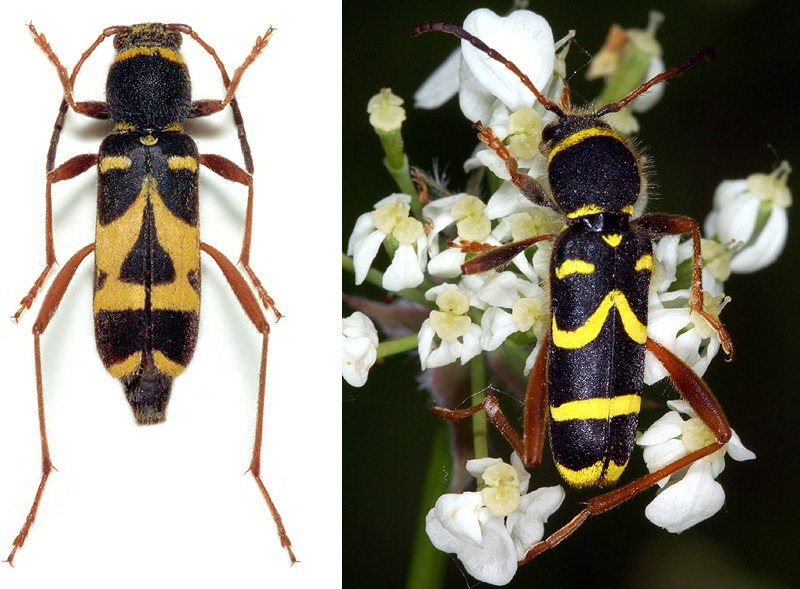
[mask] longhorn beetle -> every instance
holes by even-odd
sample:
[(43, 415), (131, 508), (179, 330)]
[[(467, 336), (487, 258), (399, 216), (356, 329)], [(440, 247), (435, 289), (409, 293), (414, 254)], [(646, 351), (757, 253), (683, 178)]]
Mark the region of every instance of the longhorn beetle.
[(633, 218), (634, 206), (643, 188), (642, 161), (631, 144), (602, 120), (603, 116), (620, 110), (651, 87), (679, 74), (701, 59), (714, 57), (712, 48), (702, 48), (681, 63), (647, 81), (620, 100), (593, 110), (573, 109), (566, 84), (559, 105), (546, 98), (512, 62), (463, 29), (449, 23), (429, 22), (414, 27), (412, 36), (432, 31), (449, 33), (467, 41), (509, 69), (529, 88), (540, 104), (558, 118), (543, 128), (540, 149), (546, 159), (551, 195), (533, 178), (518, 171), (518, 164), (492, 130), (477, 122), (478, 137), (504, 160), (512, 180), (522, 194), (536, 204), (563, 213), (564, 225), (559, 233), (542, 235), (507, 244), (467, 260), (462, 266), (462, 274), (480, 273), (503, 265), (534, 243), (549, 239), (553, 244), (549, 274), (551, 321), (527, 385), (521, 438), (500, 409), (497, 397), (488, 392), (482, 404), (466, 409), (432, 408), (435, 415), (454, 422), (483, 410), (529, 468), (539, 465), (548, 422), (552, 455), (564, 480), (574, 487), (605, 486), (616, 483), (628, 462), (634, 446), (643, 386), (645, 349), (653, 353), (700, 418), (713, 432), (717, 440), (656, 471), (585, 502), (586, 507), (564, 526), (526, 551), (520, 565), (570, 536), (588, 517), (607, 511), (648, 488), (666, 476), (723, 447), (733, 435), (721, 407), (704, 381), (686, 364), (666, 348), (647, 337), (648, 292), (652, 269), (652, 238), (665, 234), (691, 234), (693, 249), (690, 307), (714, 328), (727, 355), (733, 356), (732, 340), (718, 319), (704, 311), (699, 231), (695, 221), (687, 217), (655, 213)]
[[(94, 316), (96, 347), (107, 370), (122, 383), (137, 422), (144, 425), (163, 422), (173, 379), (185, 369), (195, 349), (200, 301), (200, 251), (207, 253), (216, 262), (245, 312), (262, 337), (257, 416), (250, 470), (271, 512), (281, 541), (293, 564), (296, 560), (282, 520), (259, 476), (269, 327), (259, 302), (234, 264), (216, 248), (200, 241), (198, 218), (198, 173), (199, 165), (248, 188), (244, 236), (239, 261), (249, 276), (264, 307), (281, 317), (249, 263), (253, 206), (252, 159), (240, 111), (234, 95), (243, 74), (267, 45), (274, 28), (258, 39), (231, 79), (216, 52), (187, 25), (147, 23), (106, 28), (82, 55), (70, 75), (42, 34), (29, 24), (34, 40), (57, 70), (64, 91), (47, 156), (45, 236), (46, 265), (14, 316), (15, 321), (30, 306), (55, 262), (52, 229), (51, 184), (69, 179), (96, 167), (98, 177), (96, 240), (77, 251), (56, 275), (33, 326), (36, 380), (43, 472), (31, 509), (7, 559), (10, 564), (31, 530), (52, 465), (45, 427), (40, 340), (79, 265), (90, 253), (95, 252)], [(211, 115), (231, 105), (246, 169), (219, 155), (200, 153), (191, 137), (183, 131), (186, 119)], [(55, 167), (56, 150), (68, 109), (95, 119), (110, 119), (114, 126), (96, 154), (78, 155)], [(224, 98), (192, 101), (189, 71), (180, 52), (183, 34), (192, 37), (216, 62), (225, 88)], [(74, 80), (86, 60), (107, 37), (112, 37), (116, 54), (108, 72), (105, 101), (76, 101), (73, 96)]]

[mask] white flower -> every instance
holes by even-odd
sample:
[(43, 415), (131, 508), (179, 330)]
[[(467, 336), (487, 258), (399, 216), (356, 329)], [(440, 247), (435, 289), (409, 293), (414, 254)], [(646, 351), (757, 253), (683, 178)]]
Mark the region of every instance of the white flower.
[(705, 231), (710, 236), (715, 236), (722, 244), (733, 241), (742, 243), (743, 247), (734, 253), (730, 266), (733, 272), (746, 273), (753, 272), (769, 265), (775, 261), (785, 247), (788, 231), (788, 218), (787, 209), (791, 204), (791, 193), (787, 185), (788, 174), (791, 170), (787, 162), (783, 163), (770, 174), (754, 174), (743, 180), (725, 180), (717, 187), (714, 197), (714, 208), (705, 221)]
[[(481, 352), (480, 340), (481, 336), (481, 328), (473, 323), (467, 313), (470, 306), (469, 297), (452, 285), (444, 283), (427, 291), (424, 296), (429, 300), (435, 300), (439, 309), (431, 311), (429, 318), (423, 322), (418, 335), (418, 348), (422, 369), (440, 367), (458, 360), (464, 364)], [(434, 347), (438, 337), (438, 345)]]
[[(415, 95), (416, 106), (423, 108), (436, 108), (448, 100), (458, 89), (460, 106), (465, 115), (474, 122), (478, 120), (489, 121), (493, 103), (496, 98), (512, 111), (524, 106), (532, 107), (536, 101), (531, 91), (505, 66), (471, 45), (468, 41), (462, 40), (460, 52), (454, 53), (423, 85)], [(553, 75), (555, 57), (554, 42), (550, 26), (544, 18), (530, 11), (518, 10), (505, 17), (501, 17), (486, 9), (478, 9), (469, 14), (464, 22), (463, 28), (516, 64), (531, 80), (540, 92), (544, 92)], [(454, 79), (456, 72), (459, 76), (458, 82)]]
[(456, 554), (469, 574), (480, 581), (495, 585), (504, 585), (511, 581), (517, 570), (517, 563), (531, 547), (544, 536), (544, 522), (562, 503), (565, 491), (559, 486), (538, 489), (530, 493), (526, 493), (530, 476), (525, 470), (518, 456), (512, 453), (511, 465), (491, 458), (467, 461), (467, 470), (479, 481), (480, 491), (442, 495), (426, 516), (426, 532), (434, 545), (440, 550)]
[(366, 383), (369, 369), (373, 366), (376, 360), (376, 354), (378, 343), (378, 332), (369, 318), (361, 312), (354, 312), (351, 316), (342, 319), (342, 373), (344, 378), (351, 386), (360, 387)]
[(424, 279), (423, 271), (427, 261), (427, 243), (422, 223), (409, 215), (411, 196), (404, 194), (394, 194), (379, 201), (374, 207), (374, 211), (363, 214), (358, 219), (348, 244), (347, 254), (353, 256), (356, 284), (362, 284), (371, 265), (385, 239), (390, 235), (396, 239), (397, 246), (390, 264), (383, 276), (382, 286), (389, 291), (397, 291), (418, 286)]
[[(710, 455), (696, 461), (687, 467), (658, 482), (663, 489), (645, 510), (645, 515), (651, 522), (673, 533), (679, 533), (714, 515), (724, 504), (725, 495), (721, 485), (714, 480), (724, 470), (724, 456), (726, 452), (736, 461), (755, 459), (755, 454), (743, 446), (735, 431), (730, 441), (724, 447)], [(712, 432), (695, 414), (688, 402), (680, 400), (666, 402), (672, 410), (658, 420), (637, 440), (637, 444), (644, 447), (644, 459), (651, 473), (713, 442), (715, 438)], [(681, 413), (689, 416), (688, 421), (681, 418)]]

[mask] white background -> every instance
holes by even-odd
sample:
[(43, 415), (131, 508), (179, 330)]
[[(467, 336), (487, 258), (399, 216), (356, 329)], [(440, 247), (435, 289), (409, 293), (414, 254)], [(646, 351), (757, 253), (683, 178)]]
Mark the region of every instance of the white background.
[[(247, 474), (253, 437), (260, 341), (214, 263), (207, 259), (203, 263), (201, 327), (197, 350), (188, 370), (174, 381), (167, 422), (158, 426), (137, 427), (120, 385), (105, 371), (94, 348), (91, 307), (92, 255), (84, 261), (43, 339), (44, 382), (49, 440), (54, 465), (35, 524), (13, 567), (0, 564), (0, 587), (56, 587), (77, 581), (83, 587), (302, 587), (337, 586), (341, 577), (341, 417), (339, 364), (341, 167), (341, 6), (319, 0), (275, 3), (246, 1), (171, 3), (138, 0), (134, 2), (25, 2), (6, 9), (0, 23), (4, 81), (0, 99), (4, 141), (0, 153), (4, 205), (0, 232), (0, 315), (11, 315), (42, 268), (44, 257), (44, 162), (62, 92), (54, 69), (32, 41), (25, 24), (32, 20), (69, 69), (104, 27), (150, 21), (189, 23), (218, 52), (231, 75), (270, 24), (278, 29), (266, 50), (248, 70), (237, 92), (255, 160), (255, 216), (251, 264), (286, 317), (273, 327), (270, 343), (261, 476), (279, 509), (300, 562), (292, 568), (254, 481)], [(41, 477), (31, 328), (42, 301), (42, 294), (18, 325), (0, 319), (0, 552), (4, 558), (27, 513)], [(201, 170), (201, 237), (236, 261), (241, 244), (246, 189)], [(54, 187), (55, 247), (60, 264), (93, 239), (96, 174), (91, 171)], [(230, 110), (191, 127), (201, 153), (218, 153), (242, 164)], [(57, 164), (77, 154), (96, 152), (107, 126), (70, 113), (58, 152)], [(196, 99), (222, 97), (218, 71), (209, 57), (190, 39), (183, 39)], [(81, 71), (75, 93), (78, 100), (103, 100), (105, 74), (112, 55), (111, 39), (104, 42)]]

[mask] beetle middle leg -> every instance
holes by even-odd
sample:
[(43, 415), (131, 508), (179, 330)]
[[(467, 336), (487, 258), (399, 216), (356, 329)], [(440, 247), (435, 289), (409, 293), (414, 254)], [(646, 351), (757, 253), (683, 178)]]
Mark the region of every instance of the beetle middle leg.
[(224, 178), (248, 187), (248, 199), (246, 209), (244, 238), (239, 260), (250, 278), (265, 307), (271, 309), (278, 320), (283, 316), (278, 310), (273, 299), (269, 295), (258, 277), (250, 266), (249, 258), (252, 234), (253, 200), (253, 182), (252, 175), (225, 157), (213, 154), (200, 154), (200, 163)]
[(523, 434), (521, 438), (501, 409), (497, 397), (488, 392), (481, 404), (465, 409), (447, 409), (433, 406), (432, 413), (437, 417), (451, 421), (455, 421), (467, 418), (481, 410), (485, 411), (489, 419), (517, 453), (526, 467), (535, 467), (539, 465), (542, 456), (547, 418), (547, 387), (546, 368), (550, 337), (549, 333), (545, 336), (528, 381), (524, 405)]
[(287, 551), (292, 563), (298, 562), (291, 548), (291, 542), (283, 524), (282, 519), (269, 494), (260, 476), (261, 450), (263, 434), (263, 419), (265, 400), (266, 370), (269, 334), (270, 330), (269, 326), (258, 302), (244, 278), (229, 259), (217, 249), (205, 243), (201, 243), (201, 249), (209, 255), (219, 267), (242, 307), (251, 322), (263, 337), (259, 381), (257, 416), (253, 449), (249, 471), (254, 478), (269, 508), (276, 525), (281, 544)]
[(47, 174), (45, 216), (45, 246), (46, 258), (45, 267), (38, 277), (29, 291), (20, 302), (20, 307), (12, 318), (16, 322), (24, 311), (31, 306), (51, 269), (56, 263), (53, 241), (52, 208), (51, 188), (53, 183), (73, 178), (95, 166), (97, 162), (97, 154), (83, 154), (72, 158)]

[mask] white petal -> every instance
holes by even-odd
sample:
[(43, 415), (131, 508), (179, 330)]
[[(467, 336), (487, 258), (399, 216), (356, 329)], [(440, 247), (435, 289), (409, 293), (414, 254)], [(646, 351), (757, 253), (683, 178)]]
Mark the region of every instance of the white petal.
[(516, 452), (512, 452), (510, 459), (510, 464), (514, 467), (518, 474), (519, 482), (519, 490), (521, 494), (526, 494), (531, 476), (526, 469), (520, 457)]
[(520, 298), (519, 293), (518, 278), (513, 272), (507, 271), (496, 273), (488, 278), (478, 292), (479, 298), (489, 305), (506, 308), (511, 308), (516, 301)]
[(510, 335), (518, 331), (517, 327), (513, 321), (511, 314), (497, 307), (490, 307), (484, 314), (481, 320), (482, 335), (481, 336), (481, 346), (483, 350), (492, 351), (498, 348), (506, 339)]
[(751, 451), (744, 447), (738, 435), (734, 431), (726, 447), (727, 452), (730, 457), (735, 460), (740, 461), (755, 459), (756, 455)]
[(412, 288), (421, 284), (424, 279), (424, 275), (420, 266), (419, 258), (414, 247), (409, 244), (400, 244), (396, 251), (391, 263), (384, 274), (382, 284), (386, 290), (395, 292), (408, 288)]
[(541, 488), (522, 496), (519, 508), (508, 516), (506, 525), (514, 542), (517, 559), (521, 559), (532, 546), (541, 540), (544, 534), (544, 524), (550, 515), (558, 509), (564, 500), (565, 493), (562, 487), (558, 486)]
[(750, 273), (761, 269), (773, 263), (782, 252), (786, 243), (788, 232), (788, 214), (785, 208), (773, 206), (772, 211), (765, 225), (754, 242), (733, 256), (730, 265), (732, 271), (739, 273)]
[(734, 240), (748, 243), (753, 233), (760, 204), (760, 200), (747, 190), (734, 196), (726, 197), (724, 207), (717, 207), (715, 201), (715, 209), (718, 213), (717, 222), (717, 236), (722, 243)]
[(462, 252), (459, 248), (448, 248), (432, 257), (428, 264), (428, 272), (432, 275), (441, 278), (454, 278), (461, 275), (461, 264), (463, 264), (466, 258), (466, 253)]
[(457, 93), (459, 85), (459, 69), (461, 61), (461, 54), (459, 50), (454, 50), (447, 58), (421, 85), (414, 95), (414, 107), (424, 109), (435, 109), (444, 104)]
[(374, 325), (367, 315), (361, 312), (357, 311), (348, 317), (343, 319), (343, 323), (342, 330), (343, 336), (350, 338), (367, 338), (375, 346), (379, 344), (378, 332)]
[(485, 88), (472, 72), (462, 56), (461, 66), (459, 74), (460, 78), (459, 93), (459, 106), (466, 117), (473, 122), (488, 120), (491, 116), (493, 104), (497, 98)]
[(481, 353), (481, 329), (479, 325), (472, 324), (466, 334), (462, 337), (463, 341), (460, 356), (460, 360), (462, 365)]
[(458, 494), (445, 494), (438, 498), (432, 511), (437, 521), (451, 534), (456, 538), (465, 541), (470, 541), (479, 546), (482, 541), (482, 533), (478, 518), (478, 512), (483, 504), (483, 500), (479, 492), (466, 492)]
[(483, 534), (483, 542), (481, 546), (465, 545), (457, 554), (467, 572), (476, 580), (495, 585), (505, 585), (513, 579), (517, 569), (517, 558), (513, 542), (501, 518), (488, 515), (488, 509), (484, 508), (480, 510)]
[[(646, 112), (656, 105), (663, 95), (665, 90), (665, 84), (661, 83), (652, 87), (635, 99), (631, 106), (633, 112)], [(658, 56), (652, 56), (647, 70), (642, 81), (648, 81), (665, 70), (665, 65), (663, 59)]]
[(492, 465), (503, 461), (500, 458), (488, 457), (476, 459), (471, 459), (466, 462), (465, 468), (470, 475), (477, 479), (481, 478), (485, 470)]
[(380, 247), (386, 236), (383, 232), (375, 230), (358, 242), (354, 244), (353, 250), (353, 258), (355, 274), (355, 284), (358, 285), (364, 281), (372, 263), (375, 258)]
[(671, 439), (656, 445), (643, 447), (643, 458), (647, 466), (648, 470), (652, 473), (672, 463), (688, 454), (687, 448), (680, 439)]
[(428, 361), (432, 350), (435, 332), (434, 328), (431, 325), (429, 319), (425, 319), (420, 328), (418, 335), (418, 353), (420, 358), (422, 371), (428, 369)]
[[(552, 32), (548, 23), (544, 18), (530, 11), (518, 10), (505, 17), (501, 17), (486, 9), (474, 10), (465, 20), (464, 28), (511, 61), (530, 78), (537, 89), (543, 89), (552, 76), (555, 56)], [(513, 111), (523, 106), (531, 107), (536, 100), (531, 91), (506, 67), (473, 46), (469, 42), (462, 40), (462, 53), (464, 60), (479, 82)]]
[(724, 503), (725, 495), (721, 485), (714, 480), (711, 473), (711, 464), (703, 459), (693, 463), (682, 480), (664, 489), (646, 508), (645, 515), (653, 523), (673, 533), (679, 533), (710, 517), (720, 510)]
[(366, 383), (369, 369), (373, 366), (376, 360), (376, 349), (366, 337), (358, 338), (350, 338), (342, 336), (342, 374), (344, 378), (351, 386), (360, 387)]
[(430, 352), (427, 362), (427, 368), (434, 368), (443, 366), (452, 363), (461, 358), (461, 353), (463, 344), (457, 340), (452, 341), (441, 341), (438, 347)]
[(682, 429), (684, 424), (684, 420), (677, 411), (670, 411), (664, 415), (651, 425), (639, 438), (636, 443), (641, 446), (650, 446), (660, 444), (670, 439), (679, 437), (682, 433)]

